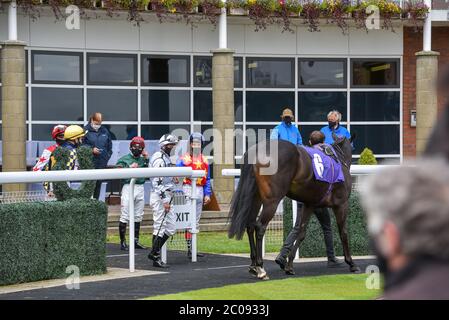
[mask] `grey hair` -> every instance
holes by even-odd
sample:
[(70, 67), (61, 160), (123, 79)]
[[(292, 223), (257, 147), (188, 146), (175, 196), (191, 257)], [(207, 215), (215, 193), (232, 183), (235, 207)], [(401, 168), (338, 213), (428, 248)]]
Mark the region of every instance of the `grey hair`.
[(385, 169), (378, 173), (365, 179), (361, 184), (360, 188), (362, 204), (367, 215), (369, 232), (375, 237), (380, 233), (385, 222), (389, 221), (396, 225), (400, 234), (402, 252), (409, 256), (416, 256), (424, 254), (442, 258), (449, 258), (449, 164), (442, 159), (424, 159), (415, 163), (415, 166), (402, 166), (398, 168)]
[(337, 116), (338, 123), (339, 122), (340, 122), (342, 118), (342, 117), (341, 113), (337, 110), (333, 110), (329, 112), (327, 116), (327, 118), (333, 114)]

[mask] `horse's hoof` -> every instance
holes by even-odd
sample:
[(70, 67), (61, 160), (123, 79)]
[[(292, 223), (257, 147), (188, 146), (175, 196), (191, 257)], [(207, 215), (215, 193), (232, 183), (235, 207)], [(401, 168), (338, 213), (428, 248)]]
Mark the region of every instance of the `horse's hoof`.
[(258, 267), (255, 269), (259, 272), (257, 272), (257, 277), (258, 279), (262, 279), (263, 280), (266, 276), (267, 278), (267, 274), (266, 272), (263, 268), (259, 267)]
[(249, 266), (249, 273), (254, 276), (257, 276), (258, 274), (256, 270), (256, 267), (254, 266)]
[(269, 280), (270, 279), (268, 275), (266, 275), (262, 278), (258, 278), (261, 280)]
[(354, 265), (352, 266), (350, 266), (350, 272), (357, 274), (360, 274), (361, 272), (361, 270), (358, 266)]

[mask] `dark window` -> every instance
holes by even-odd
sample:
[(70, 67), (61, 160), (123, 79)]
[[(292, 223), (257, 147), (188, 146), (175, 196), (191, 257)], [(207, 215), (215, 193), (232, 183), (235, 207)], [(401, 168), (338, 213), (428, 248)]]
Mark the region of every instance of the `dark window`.
[(288, 107), (294, 110), (295, 100), (293, 92), (252, 92), (248, 91), (246, 94), (246, 121), (281, 121), (281, 113), (284, 108)]
[[(205, 56), (203, 57), (194, 57), (194, 80), (195, 86), (200, 87), (212, 87), (212, 56)], [(242, 87), (242, 58), (236, 57), (234, 60), (234, 87)]]
[(138, 135), (138, 129), (137, 125), (130, 124), (126, 125), (122, 125), (110, 124), (104, 123), (103, 126), (108, 129), (111, 135), (111, 139), (114, 140), (130, 140), (134, 137)]
[[(197, 90), (199, 91), (194, 91), (194, 121), (213, 121), (213, 112), (212, 95), (212, 91)], [(236, 122), (243, 121), (243, 93), (240, 91), (234, 91), (234, 104), (235, 120)]]
[(87, 113), (91, 114), (95, 112), (102, 112), (104, 121), (137, 121), (137, 90), (119, 89), (88, 89), (87, 96)]
[(346, 87), (346, 60), (341, 60), (315, 59), (311, 60), (307, 59), (299, 59), (299, 87)]
[(142, 90), (141, 95), (142, 100), (141, 103), (141, 117), (142, 121), (190, 121), (190, 92), (182, 90)]
[(59, 121), (83, 121), (83, 89), (63, 88), (40, 88), (34, 87), (32, 90), (32, 120), (50, 121), (52, 120)]
[(314, 131), (320, 131), (320, 129), (324, 126), (322, 125), (299, 125), (298, 128), (302, 137), (304, 146), (305, 145), (309, 145), (309, 138), (310, 134)]
[(400, 121), (400, 92), (351, 92), (351, 121)]
[(190, 57), (186, 56), (154, 56), (142, 55), (142, 85), (167, 86), (189, 86), (190, 81)]
[[(175, 124), (177, 125), (141, 125), (141, 133), (145, 140), (159, 140), (164, 134), (171, 133), (175, 134), (179, 138), (185, 135), (183, 138), (187, 138), (190, 131), (190, 125), (181, 125)], [(178, 135), (179, 132), (181, 132), (181, 135)]]
[(33, 124), (32, 127), (32, 140), (37, 141), (51, 141), (52, 139), (51, 134), (52, 130), (56, 124)]
[(247, 87), (276, 88), (294, 88), (294, 59), (264, 58), (246, 58), (247, 72)]
[(345, 122), (347, 114), (347, 92), (298, 92), (298, 121), (302, 122), (305, 121), (327, 121), (327, 114), (332, 110), (338, 110), (342, 115), (342, 120)]
[(400, 125), (351, 125), (351, 133), (356, 133), (356, 138), (354, 141), (355, 152), (354, 150), (353, 154), (360, 154), (363, 150), (366, 147), (372, 150), (375, 154), (400, 154)]
[(128, 85), (133, 86), (137, 85), (137, 77), (136, 70), (137, 60), (136, 55), (126, 54), (118, 54), (88, 53), (87, 56), (88, 63), (87, 67), (87, 81), (89, 85), (121, 85), (125, 86)]
[(399, 59), (351, 59), (352, 67), (351, 66), (352, 77), (352, 87), (399, 87)]
[[(83, 65), (82, 63), (83, 59), (82, 53), (53, 52), (39, 51), (32, 51), (32, 83), (46, 83), (55, 84), (59, 83), (70, 84), (82, 84), (83, 79), (82, 75)], [(26, 61), (28, 61), (27, 56), (25, 56)]]
[(269, 140), (270, 138), (271, 133), (275, 126), (273, 125), (248, 125), (246, 126), (245, 137), (245, 141), (247, 148), (247, 149), (256, 143), (266, 140)]

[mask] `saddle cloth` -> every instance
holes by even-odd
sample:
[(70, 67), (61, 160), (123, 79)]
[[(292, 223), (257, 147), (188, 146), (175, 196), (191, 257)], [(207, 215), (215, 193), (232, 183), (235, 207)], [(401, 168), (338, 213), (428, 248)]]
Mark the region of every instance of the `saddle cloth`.
[[(303, 146), (303, 147), (309, 155), (311, 159), (314, 173), (316, 180), (321, 181), (332, 184), (339, 182), (344, 182), (344, 177), (342, 168), (340, 163), (331, 157), (323, 153), (320, 149), (311, 147)], [(332, 150), (334, 153), (335, 155), (335, 150)], [(333, 147), (327, 146), (331, 148)]]

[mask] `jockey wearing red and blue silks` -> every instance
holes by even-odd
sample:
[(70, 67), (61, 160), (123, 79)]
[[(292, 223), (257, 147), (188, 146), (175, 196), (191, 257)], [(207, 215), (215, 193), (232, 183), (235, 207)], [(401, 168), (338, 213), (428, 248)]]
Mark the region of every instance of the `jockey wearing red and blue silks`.
[[(210, 178), (210, 174), (209, 165), (207, 159), (201, 154), (196, 157), (188, 153), (183, 156), (178, 161), (176, 165), (178, 167), (190, 167), (194, 170), (203, 170), (206, 172), (205, 176), (196, 179), (196, 185), (204, 188), (204, 196), (211, 196), (212, 192)], [(191, 185), (192, 182), (190, 178), (184, 178), (183, 184)]]

